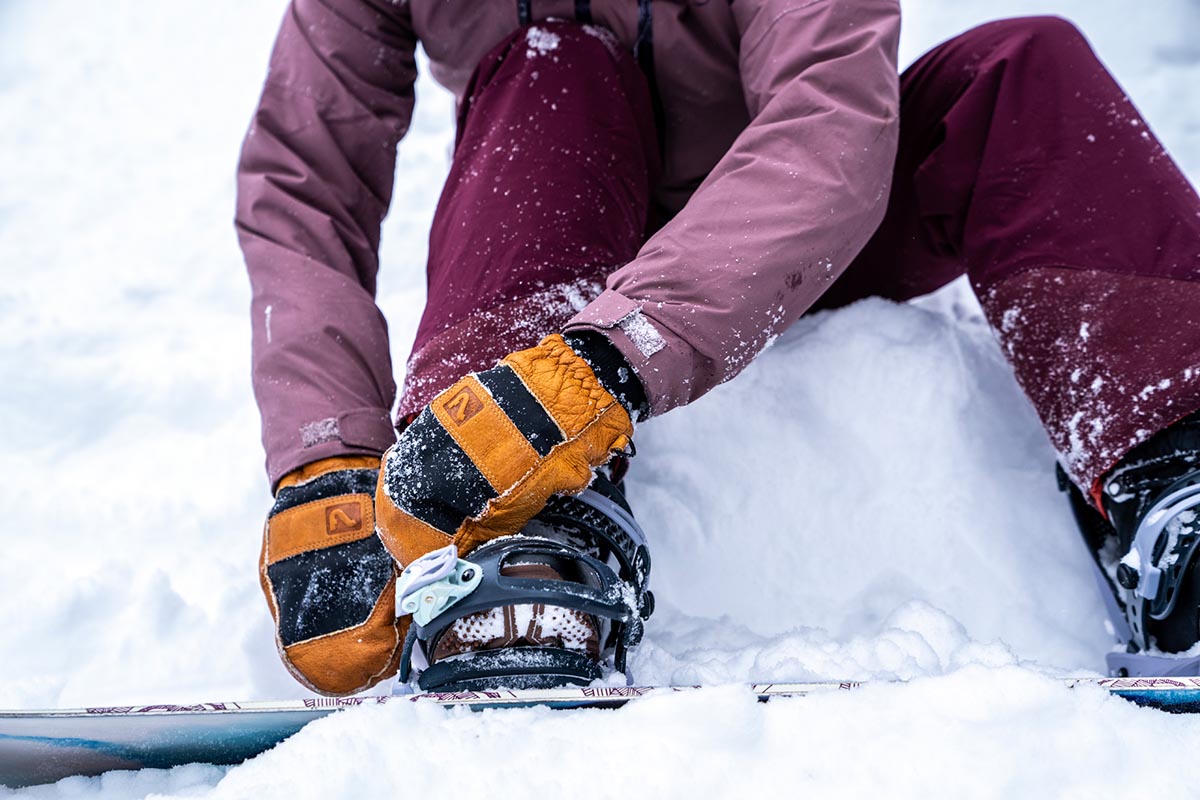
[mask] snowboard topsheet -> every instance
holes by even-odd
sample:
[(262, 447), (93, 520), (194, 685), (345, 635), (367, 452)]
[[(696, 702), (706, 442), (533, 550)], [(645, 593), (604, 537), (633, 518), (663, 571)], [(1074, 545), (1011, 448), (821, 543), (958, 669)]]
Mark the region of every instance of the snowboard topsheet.
[[(465, 706), (474, 709), (533, 706), (560, 708), (613, 708), (653, 692), (691, 691), (700, 687), (572, 687), (542, 690), (509, 690), (369, 696), (333, 699), (323, 698), (273, 702), (241, 702), (84, 708), (67, 710), (0, 711), (0, 784), (15, 787), (52, 782), (69, 776), (97, 775), (107, 771), (171, 767), (190, 763), (237, 764), (271, 748), (314, 720), (340, 710), (363, 705), (404, 702), (431, 703), (446, 707)], [(1181, 713), (1200, 712), (1200, 678), (1166, 678), (1073, 679), (1068, 685), (1095, 685), (1138, 704)], [(778, 684), (752, 684), (748, 688), (761, 700), (859, 688), (863, 683), (849, 681)]]

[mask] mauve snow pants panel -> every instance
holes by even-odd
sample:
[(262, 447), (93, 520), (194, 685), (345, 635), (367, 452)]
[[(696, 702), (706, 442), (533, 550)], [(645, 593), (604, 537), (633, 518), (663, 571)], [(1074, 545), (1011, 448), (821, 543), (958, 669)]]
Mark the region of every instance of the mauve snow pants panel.
[(1053, 17), (1005, 20), (976, 28), (931, 50), (902, 75), (900, 145), (886, 219), (857, 259), (821, 299), (816, 308), (836, 307), (871, 294), (901, 300), (934, 290), (965, 271), (1007, 355), (1074, 479), (1086, 490), (1132, 446), (1200, 407), (1200, 200), (1081, 35), (1071, 24)]
[(417, 333), (398, 410), (401, 419), (416, 412), (465, 373), (491, 367), (508, 352), (529, 347), (560, 328), (602, 290), (606, 274), (633, 259), (645, 239), (651, 185), (659, 168), (653, 109), (646, 82), (632, 56), (604, 31), (571, 23), (547, 22), (517, 31), (483, 58), (468, 88), (460, 117), (452, 168), (436, 211), (430, 237), (427, 305)]

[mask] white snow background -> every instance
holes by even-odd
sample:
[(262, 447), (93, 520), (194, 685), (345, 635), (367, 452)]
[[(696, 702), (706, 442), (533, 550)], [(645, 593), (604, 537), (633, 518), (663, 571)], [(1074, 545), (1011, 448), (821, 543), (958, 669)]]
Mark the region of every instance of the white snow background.
[[(1140, 709), (1091, 689), (1066, 690), (1056, 678), (1096, 673), (1110, 644), (1084, 552), (1053, 482), (1051, 450), (967, 292), (960, 285), (907, 307), (874, 300), (804, 320), (736, 380), (695, 404), (642, 426), (630, 496), (653, 542), (659, 610), (633, 666), (639, 682), (724, 684), (697, 694), (651, 698), (618, 711), (452, 713), (404, 705), (358, 709), (317, 722), (271, 752), (235, 768), (200, 766), (74, 779), (0, 796), (93, 797), (506, 797), (888, 796), (1079, 797), (1200, 793), (1200, 720)], [(249, 376), (249, 291), (231, 223), (236, 155), (258, 93), (283, 0), (0, 0), (0, 690), (0, 707), (57, 707), (305, 696), (279, 664), (255, 573), (262, 519), (269, 505)], [(1200, 3), (1195, 0), (906, 0), (902, 63), (965, 27), (1000, 16), (1054, 12), (1076, 20), (1192, 179), (1200, 178)], [(414, 127), (401, 146), (396, 195), (385, 229), (380, 302), (392, 325), (395, 362), (402, 365), (422, 306), (425, 238), (452, 141), (451, 99), (422, 76)], [(850, 693), (757, 705), (738, 681), (810, 679), (907, 679)]]

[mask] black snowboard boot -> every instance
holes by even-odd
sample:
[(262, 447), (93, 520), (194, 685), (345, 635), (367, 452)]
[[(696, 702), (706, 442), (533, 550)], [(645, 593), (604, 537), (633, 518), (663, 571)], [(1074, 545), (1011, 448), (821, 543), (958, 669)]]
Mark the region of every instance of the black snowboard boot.
[(1193, 559), (1200, 536), (1200, 411), (1171, 426), (1128, 453), (1102, 481), (1104, 515), (1060, 472), (1060, 486), (1070, 493), (1074, 513), (1098, 569), (1097, 575), (1122, 651), (1108, 654), (1109, 673), (1115, 676), (1145, 676), (1200, 675), (1200, 653), (1190, 653), (1200, 639), (1200, 559)]

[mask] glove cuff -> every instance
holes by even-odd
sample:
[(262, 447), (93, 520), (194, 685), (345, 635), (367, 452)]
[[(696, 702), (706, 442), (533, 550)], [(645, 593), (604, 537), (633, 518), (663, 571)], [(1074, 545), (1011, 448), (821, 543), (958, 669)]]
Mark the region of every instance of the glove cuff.
[(331, 472), (346, 470), (363, 469), (379, 469), (382, 457), (376, 456), (340, 456), (322, 459), (305, 465), (284, 475), (280, 480), (275, 489), (276, 497), (282, 489), (305, 484)]
[(589, 365), (598, 381), (626, 410), (634, 420), (643, 420), (649, 416), (649, 403), (643, 384), (633, 368), (609, 338), (598, 332), (587, 330), (578, 330), (562, 334), (567, 345)]

